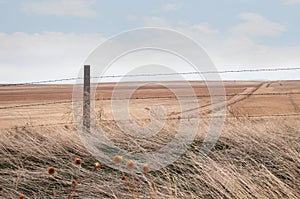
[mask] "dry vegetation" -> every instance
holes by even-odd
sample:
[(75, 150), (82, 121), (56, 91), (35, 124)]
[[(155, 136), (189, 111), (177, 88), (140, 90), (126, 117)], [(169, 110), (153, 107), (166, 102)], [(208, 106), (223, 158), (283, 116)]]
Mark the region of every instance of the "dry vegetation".
[[(230, 117), (226, 119), (224, 128), (221, 137), (210, 154), (203, 159), (198, 156), (203, 139), (203, 132), (200, 132), (188, 151), (178, 160), (164, 169), (146, 174), (138, 174), (134, 176), (137, 189), (140, 198), (155, 198), (155, 192), (150, 180), (153, 179), (159, 198), (251, 198), (300, 198), (300, 180), (299, 176), (300, 170), (300, 119), (298, 115), (290, 117)], [(0, 144), (0, 185), (3, 189), (0, 193), (1, 198), (17, 198), (22, 194), (27, 198), (67, 198), (74, 187), (71, 181), (80, 179), (72, 193), (72, 198), (132, 198), (132, 194), (128, 191), (128, 187), (122, 176), (121, 172), (102, 165), (99, 170), (94, 170), (94, 163), (98, 161), (85, 149), (77, 136), (75, 127), (71, 125), (51, 127), (39, 127), (27, 125), (1, 131)], [(162, 145), (174, 135), (168, 131), (177, 121), (170, 121), (160, 135), (154, 138), (132, 143), (130, 139), (125, 139), (123, 134), (116, 128), (114, 122), (104, 120), (99, 123), (109, 131), (110, 138), (122, 148), (133, 151), (149, 150), (149, 146), (157, 146), (157, 142)], [(248, 103), (246, 100), (244, 105), (239, 104), (229, 109), (233, 115), (241, 114), (241, 107)], [(83, 160), (79, 170), (73, 159), (78, 157)], [(47, 170), (50, 166), (56, 169), (55, 174), (50, 176)], [(130, 175), (126, 174), (132, 190), (135, 190)], [(208, 121), (202, 121), (200, 129), (206, 129)]]

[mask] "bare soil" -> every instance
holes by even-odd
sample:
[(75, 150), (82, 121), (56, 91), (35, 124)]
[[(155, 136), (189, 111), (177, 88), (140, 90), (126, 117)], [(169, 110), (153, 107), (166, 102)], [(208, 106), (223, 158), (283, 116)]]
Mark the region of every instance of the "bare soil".
[[(196, 138), (182, 157), (167, 167), (148, 174), (138, 174), (134, 176), (137, 187), (135, 193), (139, 192), (140, 198), (160, 198), (188, 199), (193, 198), (233, 198), (289, 198), (296, 199), (300, 198), (300, 127), (300, 81), (251, 82), (241, 81), (224, 82), (227, 98), (213, 105), (206, 85), (202, 82), (190, 82), (199, 98), (196, 104), (187, 97), (180, 102), (187, 107), (183, 112), (176, 97), (187, 95), (187, 88), (180, 82), (157, 82), (142, 86), (130, 95), (129, 105), (115, 110), (115, 114), (122, 114), (125, 108), (129, 108), (130, 115), (138, 125), (145, 127), (149, 124), (153, 106), (162, 105), (166, 115), (169, 119), (158, 134), (148, 139), (136, 139), (125, 134), (116, 123), (111, 107), (111, 101), (116, 100), (113, 91), (115, 84), (109, 83), (98, 85), (96, 94), (93, 96), (96, 116), (100, 125), (110, 139), (118, 146), (131, 152), (144, 152), (156, 150), (174, 138), (183, 114), (190, 116), (200, 116), (201, 120)], [(83, 145), (78, 136), (72, 113), (72, 99), (73, 85), (22, 85), (16, 86), (0, 85), (0, 187), (0, 198), (17, 198), (22, 194), (29, 198), (67, 198), (72, 188), (71, 180), (80, 178), (80, 182), (69, 198), (134, 198), (123, 180), (121, 172), (103, 164), (99, 171), (93, 170), (93, 164), (97, 161)], [(211, 112), (225, 106), (227, 113), (221, 136), (209, 155), (204, 158), (199, 156), (200, 150), (209, 127)], [(122, 83), (118, 98), (125, 98), (137, 83)], [(84, 159), (79, 170), (72, 160), (77, 157)], [(47, 174), (47, 167), (53, 167), (57, 170), (54, 176)], [(126, 174), (133, 191), (132, 176)], [(165, 86), (176, 89), (176, 95)], [(157, 187), (157, 193), (153, 188), (153, 184)]]

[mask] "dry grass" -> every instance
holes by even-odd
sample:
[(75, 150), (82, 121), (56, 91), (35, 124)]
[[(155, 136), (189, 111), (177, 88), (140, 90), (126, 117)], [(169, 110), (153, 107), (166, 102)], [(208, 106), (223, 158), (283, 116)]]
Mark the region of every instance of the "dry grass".
[[(300, 118), (292, 118), (244, 119), (227, 119), (223, 133), (211, 154), (203, 159), (198, 156), (199, 148), (202, 142), (201, 134), (190, 147), (187, 153), (174, 163), (159, 171), (135, 175), (135, 181), (140, 198), (155, 198), (150, 179), (152, 178), (156, 186), (159, 198), (290, 198), (300, 198), (300, 180), (299, 176), (300, 170)], [(73, 187), (72, 180), (76, 180), (79, 174), (80, 180), (73, 194), (73, 198), (133, 198), (128, 190), (120, 172), (102, 165), (101, 169), (95, 171), (94, 167), (95, 159), (85, 150), (77, 136), (74, 128), (46, 128), (26, 126), (1, 133), (0, 142), (0, 184), (3, 188), (2, 197), (15, 198), (22, 194), (29, 198), (65, 198)], [(171, 133), (161, 134), (159, 140), (152, 139), (144, 142), (148, 145), (157, 146), (155, 143), (168, 141)], [(78, 173), (78, 166), (74, 164), (74, 159), (78, 157), (84, 160)], [(127, 150), (130, 140), (125, 140), (118, 144)], [(47, 170), (50, 166), (56, 169), (55, 175), (48, 175)], [(114, 134), (116, 142), (119, 134), (111, 123), (111, 130)], [(136, 141), (132, 150), (142, 151), (143, 146), (138, 146)], [(128, 175), (126, 179), (130, 180), (132, 176)]]

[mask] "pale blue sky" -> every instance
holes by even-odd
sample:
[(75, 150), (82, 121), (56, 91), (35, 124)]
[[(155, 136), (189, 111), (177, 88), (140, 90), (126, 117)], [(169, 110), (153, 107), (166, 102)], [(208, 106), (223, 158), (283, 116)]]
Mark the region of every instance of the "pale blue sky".
[[(206, 1), (202, 0), (174, 1), (150, 0), (129, 0), (125, 1), (115, 0), (44, 0), (40, 1), (34, 0), (0, 0), (0, 82), (11, 82), (37, 80), (47, 78), (71, 77), (77, 74), (78, 68), (90, 51), (107, 38), (120, 32), (135, 28), (147, 26), (154, 26), (171, 28), (186, 34), (194, 39), (205, 47), (219, 70), (249, 68), (284, 67), (300, 67), (300, 0), (216, 0)], [(300, 73), (298, 71), (284, 74), (269, 74), (255, 77), (258, 79), (299, 79)], [(249, 75), (238, 77), (228, 75), (223, 78), (230, 79), (254, 79)], [(11, 76), (7, 74), (21, 71), (22, 75)], [(57, 68), (62, 69), (62, 74), (57, 75)], [(30, 73), (31, 69), (36, 69), (37, 73)]]

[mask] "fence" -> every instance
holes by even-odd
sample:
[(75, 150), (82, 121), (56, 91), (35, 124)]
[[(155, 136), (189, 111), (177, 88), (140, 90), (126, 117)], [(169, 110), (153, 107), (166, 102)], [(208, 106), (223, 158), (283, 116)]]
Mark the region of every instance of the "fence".
[[(186, 75), (207, 74), (212, 74), (216, 73), (220, 74), (229, 73), (245, 73), (266, 72), (270, 72), (289, 71), (293, 71), (300, 70), (300, 67), (293, 67), (291, 68), (270, 68), (252, 69), (232, 70), (214, 71), (194, 72), (171, 73), (167, 73), (147, 74), (141, 74), (121, 75), (107, 75), (91, 77), (89, 78), (94, 79), (103, 79), (110, 78), (129, 77), (127, 78), (134, 77), (142, 77), (161, 76), (165, 76), (182, 75)], [(25, 82), (10, 84), (0, 83), (0, 87), (16, 86), (27, 85), (36, 85), (50, 83), (54, 83), (70, 81), (82, 80), (85, 78), (76, 77), (72, 77), (70, 78), (54, 79), (35, 81), (29, 82)]]
[[(84, 80), (84, 94), (83, 99), (84, 105), (83, 110), (83, 125), (89, 133), (90, 125), (90, 104), (91, 100), (97, 101), (114, 100), (142, 99), (140, 100), (148, 99), (175, 99), (176, 97), (161, 96), (147, 97), (123, 98), (102, 98), (90, 99), (90, 80), (93, 79), (114, 78), (125, 77), (133, 77), (156, 76), (186, 75), (201, 74), (220, 73), (218, 74), (227, 73), (266, 72), (289, 71), (300, 70), (300, 67), (292, 68), (272, 68), (250, 69), (236, 70), (214, 71), (194, 72), (172, 73), (143, 74), (121, 75), (110, 75), (94, 77), (90, 77), (90, 66), (85, 64), (84, 71), (84, 78), (65, 78), (61, 79), (45, 80), (29, 82), (10, 84), (1, 84), (0, 87), (19, 86), (33, 85), (37, 85), (49, 83), (55, 83), (69, 81)], [(74, 102), (71, 100), (64, 100), (62, 101), (56, 101), (44, 103), (28, 104), (19, 105), (11, 106), (6, 106), (0, 107), (0, 110), (9, 109), (30, 107), (34, 107), (47, 105), (62, 104), (68, 104)], [(239, 94), (225, 94), (226, 97), (241, 95), (252, 96), (265, 96), (288, 95), (300, 95), (300, 92), (270, 92), (266, 93)], [(293, 113), (289, 114), (280, 114), (252, 116), (228, 116), (225, 118), (245, 118), (243, 117), (252, 118), (278, 117), (295, 117), (300, 116), (300, 113)], [(57, 126), (62, 125), (77, 124), (73, 122), (74, 123), (58, 123), (42, 125), (36, 125), (39, 126)], [(211, 95), (197, 95), (191, 97), (211, 97)], [(178, 116), (174, 118), (168, 118), (165, 120), (177, 120)], [(192, 96), (180, 96), (180, 98), (189, 98)], [(200, 116), (200, 118), (212, 118), (207, 116)], [(179, 118), (182, 120), (191, 118)]]

